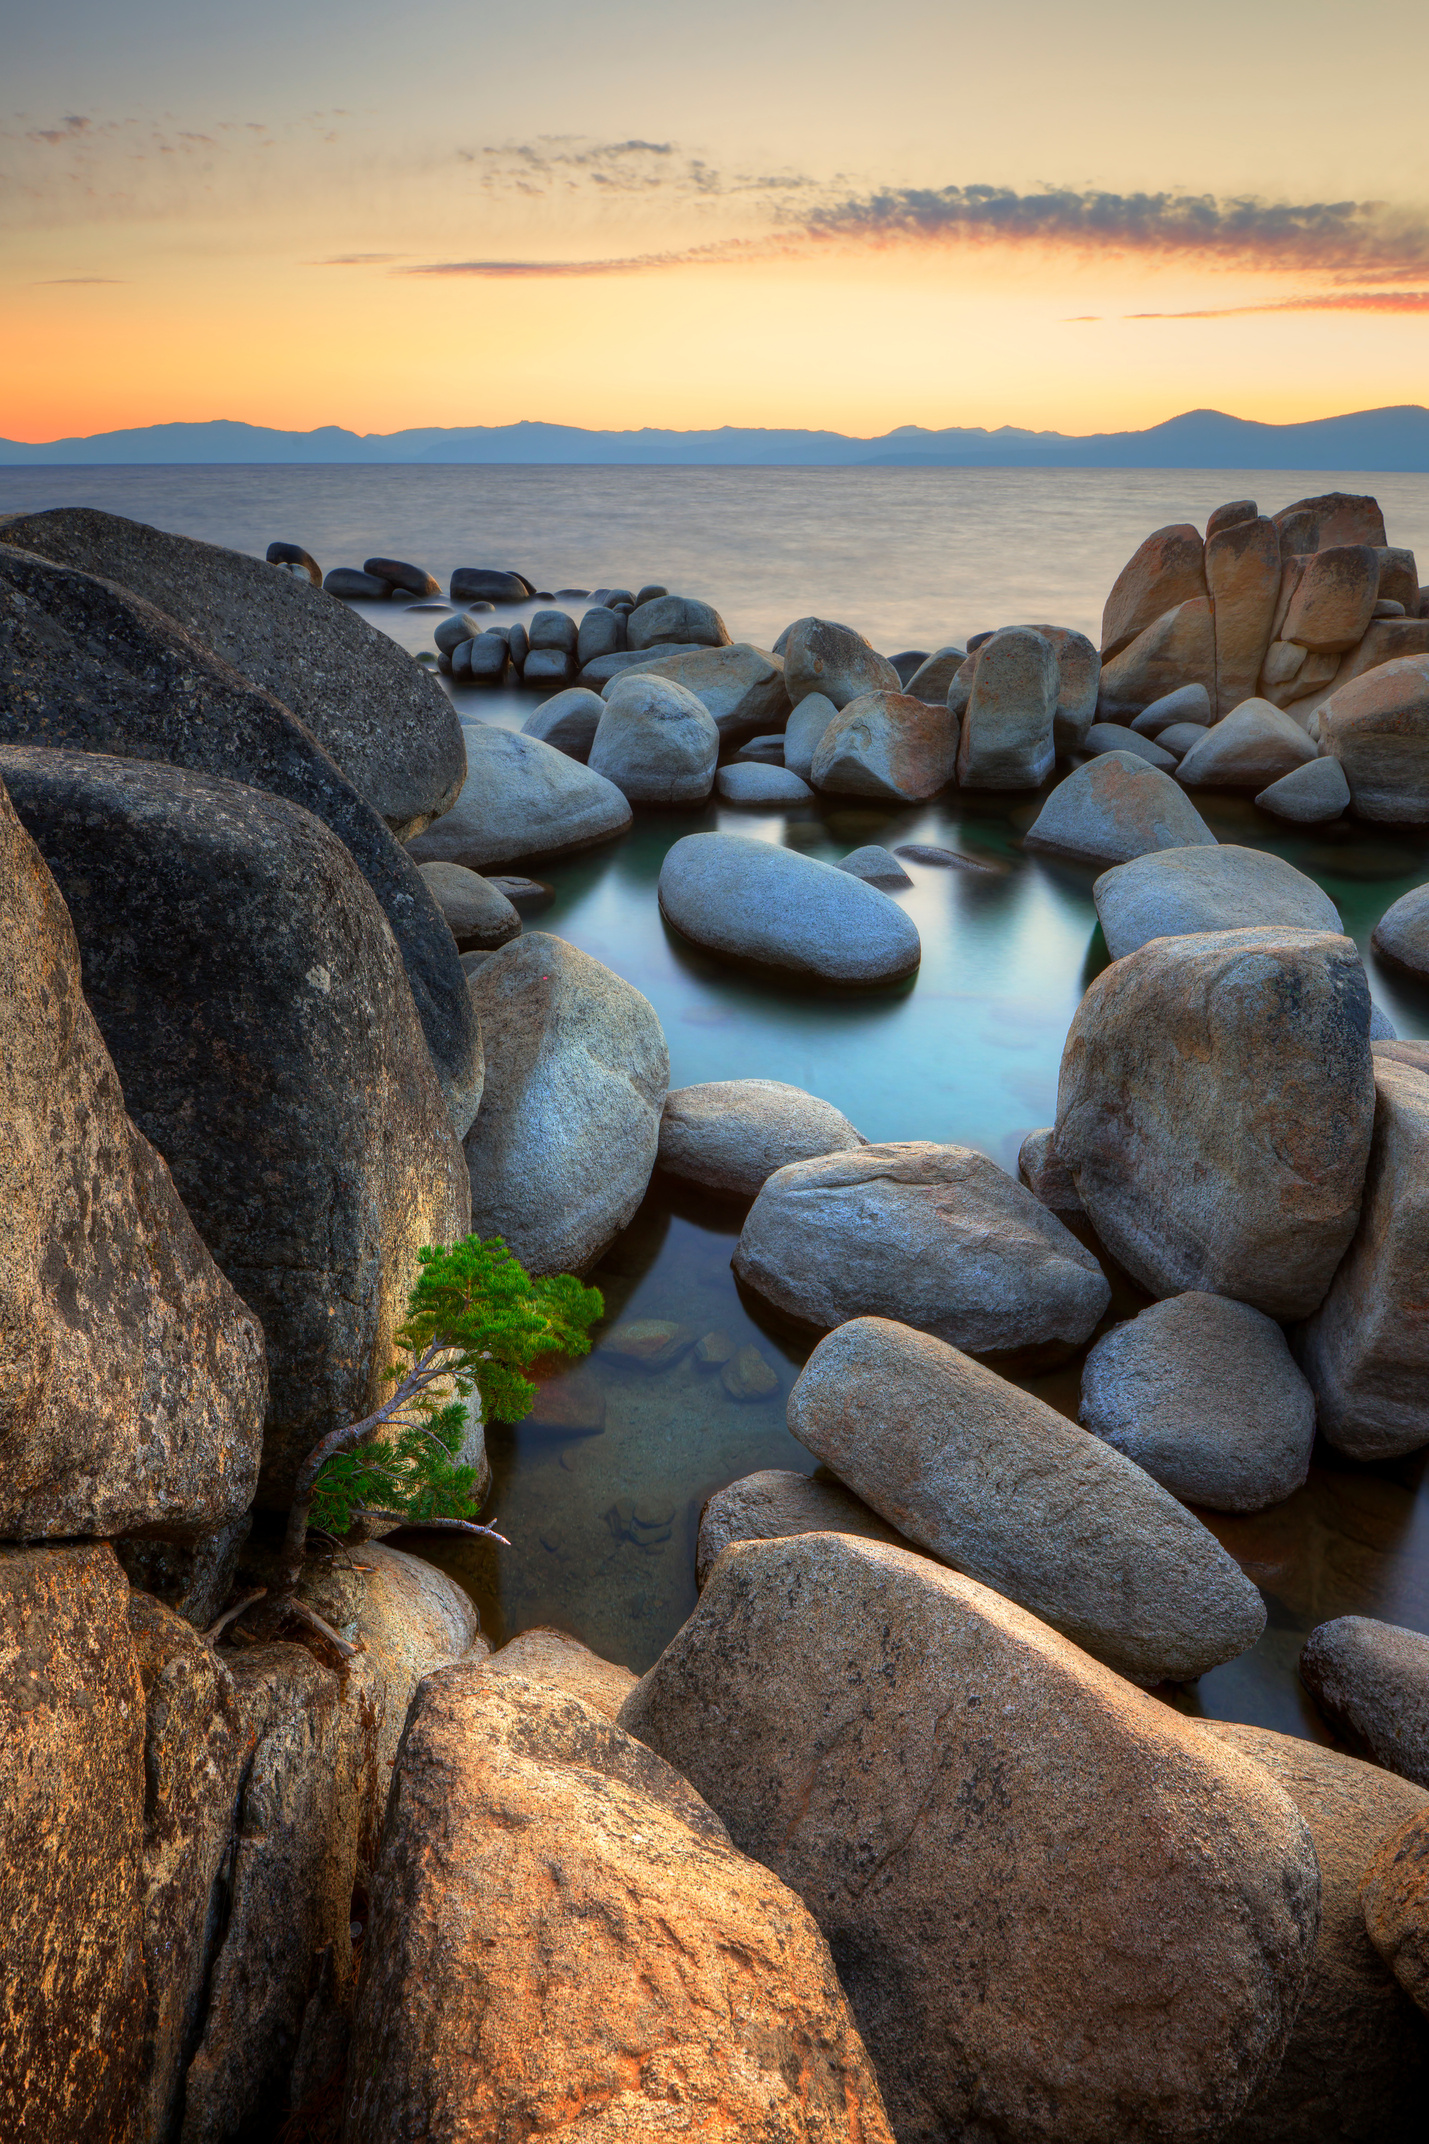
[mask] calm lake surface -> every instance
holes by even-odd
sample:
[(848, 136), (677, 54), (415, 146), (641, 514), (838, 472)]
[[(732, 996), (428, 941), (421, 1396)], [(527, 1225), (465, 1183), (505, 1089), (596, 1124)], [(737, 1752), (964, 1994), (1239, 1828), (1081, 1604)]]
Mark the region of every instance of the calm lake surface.
[[(1042, 799), (981, 800), (953, 795), (903, 812), (833, 800), (779, 816), (712, 806), (699, 813), (643, 815), (625, 839), (567, 861), (532, 865), (552, 897), (526, 924), (565, 936), (634, 984), (658, 1010), (669, 1043), (672, 1085), (760, 1074), (825, 1095), (872, 1140), (930, 1139), (975, 1145), (1012, 1171), (1025, 1132), (1052, 1121), (1061, 1044), (1084, 987), (1107, 959), (1090, 897), (1094, 871), (1033, 858), (1019, 844)], [(110, 468), (0, 471), (0, 511), (82, 502), (259, 554), (274, 537), (302, 543), (326, 569), (382, 552), (419, 561), (445, 583), (457, 564), (515, 567), (543, 589), (659, 583), (715, 602), (734, 637), (767, 646), (790, 619), (812, 611), (853, 624), (886, 652), (935, 647), (1000, 624), (1045, 619), (1098, 635), (1103, 599), (1123, 561), (1149, 530), (1248, 495), (1268, 511), (1320, 490), (1374, 491), (1394, 543), (1414, 547), (1429, 580), (1429, 477), (1314, 472)], [(781, 1381), (769, 1400), (737, 1403), (691, 1357), (652, 1375), (598, 1348), (584, 1373), (605, 1387), (606, 1429), (593, 1437), (494, 1428), (491, 1514), (514, 1545), (503, 1551), (412, 1539), (472, 1589), (494, 1642), (534, 1623), (554, 1622), (638, 1670), (649, 1665), (694, 1604), (694, 1540), (703, 1499), (731, 1479), (762, 1467), (813, 1468), (784, 1427), (784, 1400), (806, 1352), (738, 1292), (729, 1265), (742, 1214), (659, 1181), (597, 1274), (610, 1317), (666, 1318), (756, 1344)], [(862, 995), (821, 994), (752, 980), (677, 940), (661, 922), (654, 892), (665, 850), (682, 834), (710, 826), (736, 830), (834, 861), (865, 841), (945, 843), (1002, 866), (991, 879), (908, 864), (915, 885), (899, 896), (922, 934), (923, 966), (909, 985)], [(1360, 1612), (1429, 1631), (1429, 1504), (1423, 1454), (1384, 1466), (1358, 1467), (1320, 1447), (1308, 1486), (1288, 1503), (1249, 1518), (1201, 1514), (1266, 1594), (1270, 1623), (1258, 1647), (1174, 1698), (1184, 1709), (1328, 1739), (1294, 1672), (1304, 1635), (1327, 1617)], [(1373, 957), (1368, 937), (1386, 906), (1429, 876), (1429, 837), (1353, 824), (1294, 833), (1236, 797), (1205, 792), (1195, 800), (1219, 838), (1280, 853), (1326, 888), (1364, 954), (1375, 998), (1404, 1037), (1429, 1038), (1429, 993)], [(462, 719), (519, 728), (536, 697), (465, 689), (455, 695)], [(414, 652), (431, 646), (434, 613), (373, 604), (364, 612)], [(1026, 1383), (1075, 1419), (1080, 1365)], [(1130, 1315), (1145, 1299), (1123, 1288), (1112, 1316)]]

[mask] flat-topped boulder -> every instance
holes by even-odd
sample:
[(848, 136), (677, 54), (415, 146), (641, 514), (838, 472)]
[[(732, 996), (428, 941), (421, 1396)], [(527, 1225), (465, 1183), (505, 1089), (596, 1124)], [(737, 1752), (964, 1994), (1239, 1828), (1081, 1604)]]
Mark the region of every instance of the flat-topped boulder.
[[(346, 845), (395, 934), (422, 1027), (459, 1136), (470, 1122), (480, 1090), (480, 1041), (451, 939), (429, 890), (376, 811), (359, 794), (311, 731), (267, 690), (251, 683), (143, 598), (76, 568), (0, 546), (0, 622), (8, 647), (6, 674), (0, 681), (0, 743), (44, 746), (182, 767), (270, 792), (315, 815)], [(253, 569), (306, 604), (314, 592), (256, 560)]]
[(1305, 1985), (1319, 1919), (1319, 1876), (1305, 1822), (1263, 1768), (1229, 1750), (985, 1585), (896, 1547), (824, 1533), (730, 1545), (711, 1574), (693, 1614), (622, 1708), (621, 1723), (681, 1772), (728, 1824), (736, 1845), (776, 1871), (806, 1901), (827, 1937), (900, 2138), (1003, 2137), (1030, 2144), (1183, 2144), (1219, 2134), (1280, 2062)]
[(629, 1221), (645, 1192), (655, 1161), (669, 1074), (668, 1052), (658, 1018), (647, 1000), (627, 982), (566, 941), (542, 932), (529, 932), (495, 952), (470, 984), (484, 1034), (487, 1071), (483, 1106), (466, 1141), (473, 1225), (482, 1235), (500, 1234), (529, 1272), (547, 1274), (586, 1269)]
[(1216, 838), (1173, 777), (1131, 752), (1113, 751), (1094, 758), (1070, 774), (1051, 793), (1024, 839), (1027, 848), (1093, 863), (1123, 863), (1154, 850), (1215, 843)]
[(274, 695), (312, 733), (362, 798), (384, 819), (399, 839), (405, 839), (451, 807), (460, 791), (464, 769), (460, 730), (451, 703), (434, 679), (396, 643), (338, 601), (250, 556), (87, 507), (63, 507), (0, 519), (0, 541), (122, 586), (163, 612), (252, 684)]
[(755, 1078), (703, 1083), (672, 1090), (665, 1101), (659, 1136), (659, 1165), (670, 1173), (728, 1196), (753, 1199), (773, 1172), (793, 1162), (868, 1145), (866, 1140), (834, 1105), (785, 1082)]
[(816, 1347), (789, 1397), (788, 1422), (791, 1434), (892, 1527), (948, 1564), (1010, 1598), (1122, 1674), (1144, 1684), (1192, 1679), (1253, 1646), (1266, 1624), (1262, 1599), (1211, 1533), (1142, 1467), (958, 1349), (885, 1317), (855, 1317), (839, 1327)]
[(1111, 1296), (1099, 1262), (1027, 1189), (974, 1149), (928, 1142), (872, 1144), (788, 1165), (769, 1176), (746, 1219), (733, 1260), (739, 1279), (786, 1314), (825, 1331), (861, 1315), (894, 1317), (975, 1354), (1058, 1359), (1089, 1338)]
[(542, 740), (490, 726), (466, 726), (468, 773), (459, 801), (442, 821), (408, 845), (408, 854), (418, 863), (445, 861), (461, 863), (476, 871), (532, 857), (569, 853), (614, 838), (631, 826), (633, 815), (629, 801), (611, 781)]
[(350, 2144), (383, 2144), (412, 2133), (452, 2140), (482, 2136), (651, 2138), (668, 2134), (768, 2140), (768, 2144), (893, 2144), (875, 2077), (824, 1941), (805, 1905), (771, 1870), (733, 1848), (724, 1825), (669, 1764), (579, 1698), (541, 1683), (463, 1662), (429, 1677), (419, 1690), (397, 1767), (372, 1902), (348, 2071), (352, 2081), (343, 2131)]
[(313, 815), (265, 791), (158, 763), (32, 746), (0, 747), (0, 777), (67, 902), (82, 956), (84, 990), (137, 1124), (158, 1149), (212, 1258), (263, 1325), (270, 1384), (258, 1502), (286, 1506), (298, 1464), (328, 1431), (363, 1416), (382, 1394), (394, 1330), (403, 1322), (421, 1248), (465, 1235), (471, 1213), (463, 1159), (422, 1034), (396, 942), (349, 850)]
[(662, 915), (682, 935), (721, 957), (788, 973), (813, 981), (867, 986), (899, 980), (915, 971), (921, 958), (921, 943), (914, 923), (894, 901), (849, 874), (789, 849), (729, 833), (701, 833), (684, 837), (668, 850), (658, 880)]
[(1280, 857), (1268, 852), (1222, 843), (1151, 852), (1101, 875), (1092, 892), (1110, 956), (1119, 960), (1153, 938), (1266, 925), (1341, 933), (1343, 924), (1336, 906), (1317, 884)]
[(192, 1535), (241, 1518), (256, 1485), (268, 1386), (263, 1335), (257, 1318), (220, 1272), (181, 1202), (166, 1164), (128, 1117), (118, 1076), (82, 990), (79, 946), (64, 901), (4, 789), (0, 789), (0, 995), (5, 1007), (5, 1042), (0, 1054), (0, 1188), (6, 1219), (0, 1242), (0, 1330), (4, 1331), (8, 1366), (0, 1396), (0, 1535), (23, 1538), (120, 1534), (149, 1525)]
[(1100, 1239), (1133, 1277), (1159, 1298), (1199, 1289), (1237, 1297), (1283, 1321), (1306, 1317), (1322, 1302), (1358, 1223), (1374, 1113), (1368, 982), (1353, 942), (1337, 935), (1276, 926), (1153, 939), (1094, 978), (1072, 1021), (1061, 1064), (1055, 1140)]

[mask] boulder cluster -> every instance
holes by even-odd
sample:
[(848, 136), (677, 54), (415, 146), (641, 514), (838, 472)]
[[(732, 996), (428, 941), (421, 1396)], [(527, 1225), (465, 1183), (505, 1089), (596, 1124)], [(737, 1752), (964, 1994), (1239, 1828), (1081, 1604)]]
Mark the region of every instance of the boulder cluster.
[[(1408, 2144), (1429, 2096), (1429, 1637), (1357, 1615), (1321, 1623), (1300, 1660), (1325, 1742), (1195, 1718), (1169, 1699), (1262, 1639), (1266, 1603), (1206, 1518), (1276, 1508), (1305, 1484), (1316, 1433), (1348, 1461), (1401, 1460), (1429, 1445), (1429, 1046), (1393, 1040), (1333, 901), (1281, 858), (1215, 840), (1187, 788), (1237, 786), (1283, 817), (1429, 820), (1429, 620), (1372, 501), (1332, 494), (1264, 519), (1249, 501), (1147, 539), (1109, 598), (1101, 652), (1071, 628), (1024, 624), (887, 659), (847, 625), (801, 617), (767, 650), (733, 641), (710, 604), (661, 589), (544, 592), (496, 569), (460, 569), (436, 641), (452, 680), (554, 687), (519, 732), (460, 717), (435, 677), (338, 600), (436, 596), (430, 574), (384, 556), (326, 576), (297, 544), (255, 561), (85, 509), (0, 521), (0, 974), (3, 978), (0, 1476), (0, 2132), (46, 2144), (697, 2137), (785, 2144)], [(656, 1173), (733, 1207), (745, 1300), (809, 1350), (785, 1419), (817, 1473), (762, 1472), (719, 1487), (700, 1518), (695, 1611), (641, 1680), (558, 1631), (526, 1631), (492, 1654), (467, 1595), (434, 1567), (362, 1533), (307, 1553), (301, 1642), (246, 1634), (232, 1618), (274, 1575), (277, 1531), (304, 1456), (376, 1400), (423, 1246), (499, 1234), (533, 1275), (589, 1271), (635, 1215)], [(1026, 845), (1089, 862), (1107, 955), (1067, 1033), (1054, 1123), (1027, 1134), (1016, 1175), (947, 1140), (870, 1141), (830, 1102), (770, 1078), (672, 1087), (657, 1013), (619, 974), (522, 916), (541, 890), (507, 869), (718, 798), (768, 809), (1044, 788)], [(985, 870), (955, 850), (862, 848), (831, 866), (761, 838), (697, 831), (672, 840), (657, 891), (668, 925), (718, 959), (840, 989), (905, 984), (921, 958), (902, 865)], [(779, 1393), (770, 1363), (726, 1334), (632, 1316), (601, 1345), (653, 1375), (692, 1355), (736, 1402)], [(1383, 955), (1429, 975), (1429, 891), (1381, 918)], [(598, 1430), (577, 1377), (543, 1386), (532, 1423)], [(1047, 1369), (1080, 1381), (1076, 1420), (1027, 1389)], [(584, 602), (495, 628), (483, 608)], [(612, 1507), (632, 1540), (670, 1523)]]

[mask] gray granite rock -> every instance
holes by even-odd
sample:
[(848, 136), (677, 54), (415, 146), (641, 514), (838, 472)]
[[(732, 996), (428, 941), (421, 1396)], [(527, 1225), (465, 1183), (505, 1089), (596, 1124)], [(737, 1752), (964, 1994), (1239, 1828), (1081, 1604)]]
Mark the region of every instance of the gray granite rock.
[(466, 728), (468, 775), (460, 800), (444, 820), (409, 845), (408, 852), (415, 862), (452, 861), (477, 870), (527, 857), (560, 854), (588, 847), (623, 833), (633, 820), (630, 804), (613, 783), (543, 741), (486, 725)]
[(575, 686), (557, 693), (537, 707), (522, 725), (522, 734), (534, 737), (580, 762), (586, 762), (604, 706), (601, 696), (587, 687)]
[(669, 1074), (668, 1052), (658, 1018), (647, 1000), (624, 980), (561, 938), (531, 931), (494, 954), (471, 981), (486, 1048), (487, 1078), (482, 1108), (466, 1142), (474, 1228), (483, 1235), (500, 1234), (531, 1273), (582, 1271), (591, 1265), (636, 1212), (654, 1166)]
[(815, 794), (808, 784), (782, 765), (742, 762), (729, 764), (717, 770), (715, 785), (717, 795), (726, 802), (759, 806), (781, 806), (813, 803)]
[(716, 954), (812, 979), (849, 984), (886, 983), (913, 973), (922, 955), (916, 926), (893, 901), (848, 874), (789, 849), (731, 834), (702, 833), (682, 838), (667, 852), (658, 881), (661, 912), (681, 934)]
[(625, 621), (609, 608), (594, 606), (585, 612), (579, 623), (577, 637), (577, 658), (582, 668), (598, 658), (626, 650)]
[(1072, 1174), (1057, 1152), (1054, 1126), (1037, 1128), (1026, 1135), (1019, 1149), (1018, 1162), (1019, 1179), (1037, 1199), (1065, 1223), (1072, 1220), (1086, 1221), (1086, 1214)]
[(420, 1029), (396, 942), (348, 849), (314, 816), (268, 792), (163, 764), (37, 747), (0, 748), (0, 776), (67, 902), (82, 952), (85, 995), (117, 1069), (131, 1116), (167, 1161), (176, 1188), (216, 1263), (262, 1323), (270, 1362), (259, 1504), (286, 1507), (298, 1466), (321, 1437), (366, 1413), (383, 1392), (393, 1331), (404, 1321), (420, 1245), (447, 1243), (467, 1232), (470, 1208), (461, 1152)]
[(450, 863), (429, 863), (419, 867), (461, 951), (492, 950), (521, 933), (521, 917), (506, 896), (488, 880), (462, 865)]
[(608, 690), (589, 756), (590, 769), (613, 783), (632, 804), (667, 807), (694, 805), (710, 796), (720, 745), (719, 730), (701, 702), (682, 686), (644, 672), (618, 678)]
[(1190, 2144), (1219, 2134), (1278, 2063), (1302, 1995), (1319, 1921), (1319, 1877), (1310, 1836), (1294, 1807), (1262, 1768), (1231, 1751), (988, 1588), (897, 1547), (828, 1533), (731, 1545), (710, 1576), (693, 1615), (621, 1708), (621, 1724), (678, 1769), (729, 1825), (736, 1847), (776, 1870), (806, 1901), (827, 1936), (901, 2140), (998, 2138), (1033, 2144)]
[(885, 887), (911, 886), (914, 882), (893, 853), (879, 845), (871, 844), (859, 848), (840, 860), (837, 867), (870, 884)]
[(1131, 727), (1140, 734), (1157, 739), (1166, 728), (1188, 723), (1208, 728), (1214, 715), (1210, 694), (1204, 684), (1195, 683), (1180, 687), (1154, 701), (1133, 718)]
[(627, 645), (631, 651), (644, 651), (658, 645), (670, 643), (722, 647), (730, 645), (730, 637), (722, 619), (714, 607), (698, 598), (664, 595), (638, 604), (627, 621)]
[(1367, 1748), (1374, 1762), (1424, 1788), (1429, 1788), (1429, 1635), (1363, 1616), (1343, 1616), (1317, 1626), (1300, 1655), (1300, 1676), (1332, 1726)]
[(791, 1164), (769, 1176), (746, 1220), (733, 1260), (739, 1279), (787, 1314), (824, 1330), (863, 1315), (894, 1317), (974, 1353), (1049, 1361), (1061, 1358), (1088, 1339), (1111, 1299), (1100, 1264), (1026, 1188), (972, 1148), (913, 1142), (874, 1145)]
[(782, 1470), (767, 1470), (734, 1481), (710, 1497), (701, 1511), (696, 1560), (696, 1583), (702, 1591), (716, 1560), (731, 1542), (790, 1538), (810, 1532), (842, 1533), (910, 1549), (914, 1547), (839, 1482)]
[(1327, 823), (1342, 816), (1351, 801), (1350, 788), (1339, 759), (1328, 756), (1308, 761), (1272, 782), (1254, 798), (1258, 807), (1292, 823), (1311, 824)]
[[(448, 932), (424, 882), (375, 810), (367, 804), (306, 727), (267, 690), (251, 684), (145, 599), (75, 568), (0, 545), (0, 627), (8, 652), (0, 686), (0, 742), (72, 749), (135, 762), (161, 762), (238, 782), (288, 800), (324, 823), (344, 843), (375, 896), (395, 936), (432, 1058), (459, 1136), (470, 1122), (480, 1090), (480, 1044)], [(305, 605), (312, 593), (255, 561), (247, 561), (258, 575)], [(125, 531), (136, 525), (81, 514), (81, 534), (91, 521)], [(186, 558), (181, 538), (176, 571)], [(216, 568), (218, 590), (228, 585)]]
[(899, 692), (873, 692), (846, 703), (824, 730), (813, 756), (810, 778), (816, 789), (834, 794), (868, 796), (896, 803), (923, 801), (939, 793), (952, 778), (957, 763), (958, 721), (945, 710)]
[(1171, 725), (1159, 731), (1155, 741), (1160, 748), (1178, 762), (1208, 734), (1207, 725), (1187, 722)]
[(1040, 634), (1025, 628), (1008, 628), (998, 632), (978, 650), (958, 748), (957, 777), (960, 786), (968, 789), (1013, 790), (1037, 788), (1050, 775), (1055, 760), (1054, 723), (1059, 683), (1057, 657), (1050, 643)]
[(273, 695), (316, 737), (355, 789), (402, 840), (451, 807), (464, 776), (460, 735), (450, 700), (398, 644), (337, 602), (314, 603), (312, 591), (249, 556), (89, 508), (65, 507), (0, 521), (0, 541), (122, 585), (162, 611), (254, 685)]
[(1131, 1275), (1157, 1297), (1203, 1290), (1237, 1297), (1284, 1321), (1309, 1315), (1323, 1300), (1358, 1223), (1375, 1106), (1367, 985), (1357, 951), (1347, 938), (1279, 926), (1153, 939), (1094, 978), (1074, 1017), (1063, 1052), (1055, 1138), (1099, 1237)]
[(1100, 876), (1093, 887), (1093, 897), (1112, 960), (1120, 959), (1151, 939), (1266, 925), (1340, 933), (1344, 927), (1335, 904), (1314, 881), (1271, 852), (1228, 844), (1159, 850), (1131, 860)]
[(1400, 898), (1387, 909), (1375, 927), (1372, 942), (1376, 952), (1424, 979), (1429, 979), (1429, 886), (1420, 886)]
[(1219, 720), (1180, 762), (1177, 778), (1187, 785), (1257, 790), (1316, 758), (1316, 747), (1293, 717), (1261, 699), (1250, 699)]
[(817, 1346), (789, 1397), (790, 1432), (892, 1526), (964, 1574), (994, 1588), (1127, 1677), (1143, 1684), (1190, 1680), (1249, 1649), (1265, 1627), (1265, 1607), (1256, 1589), (1207, 1529), (1144, 1470), (987, 1367), (928, 1334), (881, 1317), (858, 1317), (840, 1326)]
[(795, 707), (813, 693), (830, 700), (837, 711), (868, 692), (901, 692), (901, 684), (894, 666), (851, 627), (811, 616), (796, 621), (781, 638), (785, 680), (788, 697)]
[(1306, 1481), (1315, 1433), (1315, 1395), (1296, 1365), (1280, 1325), (1246, 1303), (1191, 1291), (1154, 1304), (1096, 1341), (1084, 1364), (1080, 1412), (1082, 1424), (1186, 1502), (1216, 1510), (1256, 1511), (1285, 1500)]
[(1116, 751), (1128, 752), (1167, 773), (1177, 765), (1177, 755), (1124, 725), (1107, 722), (1091, 724), (1081, 742), (1081, 749), (1093, 755)]
[(784, 729), (784, 765), (805, 780), (810, 778), (814, 755), (823, 736), (839, 711), (832, 700), (823, 692), (810, 692), (792, 711)]
[(695, 648), (676, 653), (655, 652), (634, 658), (620, 673), (663, 677), (683, 687), (699, 699), (715, 722), (723, 743), (761, 732), (782, 731), (790, 710), (781, 659), (746, 642), (727, 646)]
[(392, 584), (377, 576), (369, 574), (357, 568), (337, 567), (329, 571), (322, 584), (324, 591), (341, 601), (388, 601), (393, 593)]
[(790, 1163), (868, 1145), (866, 1141), (836, 1107), (797, 1087), (770, 1079), (740, 1079), (705, 1083), (672, 1090), (666, 1100), (660, 1128), (658, 1164), (672, 1174), (733, 1197), (754, 1198), (771, 1174)]
[(1130, 752), (1106, 753), (1076, 769), (1054, 789), (1025, 838), (1026, 847), (1090, 862), (1121, 863), (1154, 850), (1198, 844), (1214, 845), (1216, 838), (1174, 779)]

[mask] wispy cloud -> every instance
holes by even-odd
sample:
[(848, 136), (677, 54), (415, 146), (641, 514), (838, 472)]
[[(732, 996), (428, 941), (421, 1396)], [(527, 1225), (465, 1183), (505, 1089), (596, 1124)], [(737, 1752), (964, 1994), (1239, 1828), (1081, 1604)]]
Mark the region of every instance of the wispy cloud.
[(84, 286), (97, 285), (120, 285), (124, 279), (93, 275), (88, 276), (74, 276), (40, 279), (31, 287), (56, 287), (68, 285)]
[(308, 264), (318, 266), (364, 266), (388, 264), (402, 260), (405, 256), (395, 253), (369, 252), (356, 252), (332, 256)]
[(1415, 315), (1429, 312), (1429, 290), (1405, 290), (1368, 289), (1352, 291), (1333, 290), (1255, 304), (1179, 311), (1145, 311), (1122, 316), (1134, 321), (1218, 319), (1261, 314), (1316, 311)]

